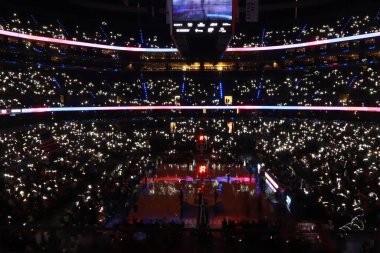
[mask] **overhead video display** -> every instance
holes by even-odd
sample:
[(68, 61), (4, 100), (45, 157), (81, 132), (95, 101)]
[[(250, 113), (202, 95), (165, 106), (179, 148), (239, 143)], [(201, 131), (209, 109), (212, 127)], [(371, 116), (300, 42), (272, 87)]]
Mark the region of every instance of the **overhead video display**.
[(173, 22), (182, 22), (205, 21), (232, 21), (232, 4), (233, 0), (173, 0)]

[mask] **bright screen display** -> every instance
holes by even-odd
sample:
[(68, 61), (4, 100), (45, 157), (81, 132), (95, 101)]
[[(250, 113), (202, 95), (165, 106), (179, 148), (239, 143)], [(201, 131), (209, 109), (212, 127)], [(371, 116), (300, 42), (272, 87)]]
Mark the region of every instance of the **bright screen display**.
[(173, 22), (182, 22), (205, 21), (232, 21), (232, 4), (233, 0), (173, 0)]

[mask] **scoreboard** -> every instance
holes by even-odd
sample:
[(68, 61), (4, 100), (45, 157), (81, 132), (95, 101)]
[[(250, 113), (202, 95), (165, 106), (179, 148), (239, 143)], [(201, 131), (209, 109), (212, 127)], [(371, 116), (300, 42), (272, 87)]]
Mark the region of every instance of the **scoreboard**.
[(229, 22), (175, 22), (173, 25), (174, 33), (192, 33), (199, 34), (206, 33), (210, 34), (215, 33), (219, 33), (224, 34), (231, 33), (232, 29), (232, 24)]
[(208, 61), (215, 62), (222, 57), (232, 37), (234, 29), (234, 11), (237, 5), (237, 0), (167, 0), (167, 16), (170, 23), (171, 33), (173, 40), (182, 56), (190, 61), (196, 61), (203, 62)]
[(199, 34), (206, 33), (210, 34), (215, 33), (227, 34), (232, 32), (233, 0), (173, 0), (172, 11), (173, 33), (192, 33)]

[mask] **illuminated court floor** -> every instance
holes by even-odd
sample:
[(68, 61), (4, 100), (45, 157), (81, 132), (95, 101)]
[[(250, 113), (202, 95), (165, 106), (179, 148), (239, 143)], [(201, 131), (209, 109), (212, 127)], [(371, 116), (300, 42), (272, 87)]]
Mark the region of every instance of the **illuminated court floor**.
[[(250, 221), (264, 219), (272, 219), (275, 215), (273, 208), (258, 190), (253, 178), (251, 178), (247, 170), (243, 168), (226, 166), (215, 166), (215, 168), (209, 168), (207, 175), (202, 179), (197, 177), (197, 173), (188, 169), (187, 165), (162, 165), (158, 170), (156, 175), (152, 178), (148, 178), (148, 183), (144, 186), (137, 203), (138, 207), (135, 217), (146, 223), (152, 223), (158, 220), (169, 222), (170, 221), (178, 222), (182, 219), (186, 227), (195, 227), (197, 223), (198, 211), (199, 190), (202, 189), (207, 206), (210, 227), (215, 228), (220, 228), (224, 218), (239, 221)], [(180, 199), (180, 191), (183, 192), (182, 201), (182, 207)], [(226, 175), (229, 170), (230, 178)]]

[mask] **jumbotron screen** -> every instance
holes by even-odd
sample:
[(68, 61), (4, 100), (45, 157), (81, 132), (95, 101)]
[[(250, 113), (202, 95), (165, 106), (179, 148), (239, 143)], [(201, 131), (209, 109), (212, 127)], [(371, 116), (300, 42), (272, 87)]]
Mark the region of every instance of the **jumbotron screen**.
[(173, 0), (172, 17), (174, 29), (174, 33), (197, 33), (199, 34), (206, 33), (210, 34), (215, 33), (230, 33), (231, 31), (233, 15), (233, 0)]
[(233, 0), (173, 0), (173, 22), (183, 22), (206, 21), (232, 21), (232, 5)]

